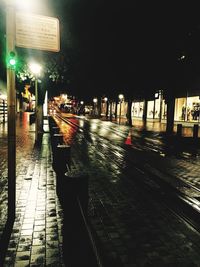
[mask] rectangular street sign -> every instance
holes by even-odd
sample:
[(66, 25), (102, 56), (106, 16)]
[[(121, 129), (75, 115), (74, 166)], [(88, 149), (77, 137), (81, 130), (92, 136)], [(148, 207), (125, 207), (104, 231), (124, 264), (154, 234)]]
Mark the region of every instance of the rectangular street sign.
[(56, 52), (60, 52), (60, 39), (59, 24), (59, 20), (56, 18), (38, 15), (32, 14), (16, 13), (16, 46), (21, 47), (42, 50)]

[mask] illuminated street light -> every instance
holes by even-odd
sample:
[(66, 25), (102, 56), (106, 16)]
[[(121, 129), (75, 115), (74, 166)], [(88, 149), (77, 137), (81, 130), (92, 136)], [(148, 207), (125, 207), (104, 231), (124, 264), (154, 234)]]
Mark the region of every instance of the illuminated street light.
[(124, 95), (123, 94), (119, 94), (118, 98), (119, 98), (120, 101), (122, 101), (124, 97)]
[(37, 10), (39, 10), (40, 8), (40, 10), (44, 9), (44, 3), (43, 5), (42, 1), (38, 0), (10, 0), (14, 2), (15, 8), (18, 11), (35, 13), (36, 12), (37, 14)]
[(98, 99), (97, 101), (97, 98), (94, 98), (93, 101), (93, 103), (97, 103)]
[(98, 99), (96, 98), (93, 99), (94, 107), (94, 115), (97, 115), (97, 105)]
[(39, 63), (31, 62), (29, 65), (29, 67), (32, 73), (36, 76), (38, 76), (39, 75), (42, 68), (41, 65), (37, 64)]
[(80, 101), (80, 104), (83, 105), (84, 103), (84, 101)]
[(61, 94), (61, 98), (64, 102), (65, 103), (66, 103), (68, 99), (68, 95), (66, 94)]
[(121, 107), (124, 97), (124, 95), (123, 94), (119, 94), (118, 97), (120, 102), (120, 106), (119, 119), (119, 125), (121, 122)]
[(104, 101), (107, 102), (108, 100), (108, 98), (106, 97), (104, 97)]

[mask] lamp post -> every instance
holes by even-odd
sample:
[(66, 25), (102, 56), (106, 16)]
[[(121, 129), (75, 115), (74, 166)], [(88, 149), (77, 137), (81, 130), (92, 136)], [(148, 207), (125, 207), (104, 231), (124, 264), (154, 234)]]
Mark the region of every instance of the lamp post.
[(34, 75), (35, 79), (35, 140), (37, 143), (38, 139), (38, 127), (39, 123), (38, 110), (38, 75), (39, 75), (41, 70), (41, 66), (39, 64), (32, 62), (29, 66), (31, 71)]
[(83, 104), (84, 106), (84, 101), (80, 101), (79, 114), (85, 115), (84, 114), (84, 107)]
[(97, 103), (98, 102), (97, 98), (95, 98), (93, 99), (94, 107), (94, 115), (96, 115)]
[(121, 105), (124, 98), (123, 94), (119, 94), (118, 99), (119, 97), (120, 105), (119, 118), (119, 125), (121, 122)]
[(106, 97), (104, 97), (104, 101), (106, 106), (105, 108), (105, 112), (106, 118), (107, 120), (108, 114), (108, 98)]

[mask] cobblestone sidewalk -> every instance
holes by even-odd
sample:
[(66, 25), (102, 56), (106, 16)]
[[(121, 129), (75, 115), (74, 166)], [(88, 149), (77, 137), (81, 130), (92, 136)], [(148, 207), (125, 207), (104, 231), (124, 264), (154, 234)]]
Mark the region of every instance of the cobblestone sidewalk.
[[(63, 213), (56, 195), (55, 186), (55, 175), (52, 169), (51, 162), (51, 154), (49, 138), (49, 134), (44, 132), (41, 147), (34, 146), (34, 130), (32, 125), (26, 128), (28, 124), (28, 114), (24, 113), (23, 122), (25, 119), (25, 124), (17, 127), (17, 179), (16, 184), (17, 189), (16, 217), (7, 252), (4, 264), (5, 267), (10, 266), (17, 266), (21, 267), (28, 266), (64, 266), (62, 256), (62, 236), (61, 232), (63, 221)], [(48, 130), (47, 120), (44, 127)]]

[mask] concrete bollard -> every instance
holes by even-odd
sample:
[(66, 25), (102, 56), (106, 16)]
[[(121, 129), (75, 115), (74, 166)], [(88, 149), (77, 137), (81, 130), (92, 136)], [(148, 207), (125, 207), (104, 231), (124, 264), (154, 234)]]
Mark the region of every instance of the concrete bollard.
[(83, 171), (74, 170), (70, 170), (65, 173), (60, 180), (62, 184), (61, 190), (59, 190), (58, 195), (59, 196), (61, 200), (61, 204), (63, 205), (65, 209), (68, 209), (69, 213), (73, 211), (72, 207), (77, 205), (77, 201), (79, 201), (81, 207), (85, 215), (87, 215), (88, 208), (89, 194), (88, 189), (89, 177), (87, 173)]
[(63, 134), (57, 133), (55, 134), (53, 134), (53, 143), (56, 147), (58, 144), (63, 144)]
[(194, 124), (193, 131), (193, 138), (197, 139), (198, 137), (199, 125), (198, 124)]
[(56, 126), (55, 126), (53, 127), (52, 128), (52, 133), (55, 134), (60, 132), (60, 128)]
[(53, 154), (53, 168), (57, 175), (63, 174), (67, 171), (68, 167), (66, 166), (70, 166), (71, 156), (71, 147), (69, 145), (65, 144), (58, 144), (55, 149), (54, 153)]
[(35, 113), (31, 114), (30, 113), (29, 119), (29, 123), (30, 125), (35, 122)]
[(50, 128), (57, 126), (56, 122), (55, 121), (53, 118), (53, 117), (50, 116), (48, 119), (49, 120), (49, 124)]
[(177, 124), (177, 135), (178, 137), (182, 137), (182, 124)]
[(51, 139), (52, 151), (54, 155), (56, 152), (57, 145), (62, 144), (63, 144), (63, 134), (53, 134)]

